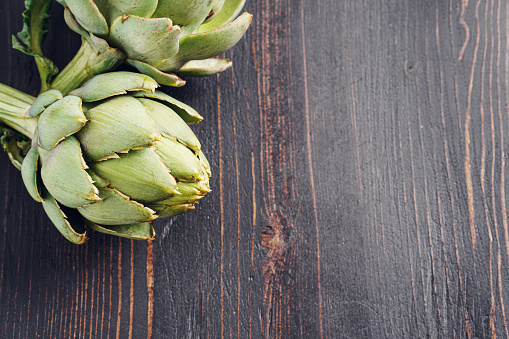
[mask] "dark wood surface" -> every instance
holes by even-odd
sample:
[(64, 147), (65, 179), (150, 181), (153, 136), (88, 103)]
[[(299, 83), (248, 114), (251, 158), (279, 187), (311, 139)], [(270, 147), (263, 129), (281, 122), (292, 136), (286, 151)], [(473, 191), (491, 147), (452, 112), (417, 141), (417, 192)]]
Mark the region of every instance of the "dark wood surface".
[[(248, 0), (246, 8), (255, 18), (246, 36), (227, 56), (234, 60), (234, 70), (207, 79), (190, 79), (185, 88), (165, 90), (195, 107), (206, 119), (194, 128), (213, 167), (212, 191), (195, 210), (168, 220), (155, 221), (157, 236), (153, 242), (136, 242), (93, 233), (87, 244), (78, 247), (67, 242), (52, 225), (39, 205), (25, 192), (19, 172), (0, 153), (0, 338), (505, 338), (509, 337), (509, 72), (509, 2), (502, 0), (358, 0), (354, 1)], [(38, 78), (33, 60), (10, 48), (10, 36), (21, 29), (22, 0), (0, 2), (0, 82), (36, 95)], [(79, 48), (79, 38), (67, 29), (57, 4), (45, 51), (61, 67)]]

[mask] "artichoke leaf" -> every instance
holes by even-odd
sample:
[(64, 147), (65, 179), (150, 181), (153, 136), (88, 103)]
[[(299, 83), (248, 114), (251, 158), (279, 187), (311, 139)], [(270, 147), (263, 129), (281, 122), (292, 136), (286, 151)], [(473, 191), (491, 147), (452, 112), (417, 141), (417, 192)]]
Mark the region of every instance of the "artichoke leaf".
[(180, 50), (176, 56), (165, 61), (164, 64), (159, 65), (158, 68), (164, 71), (173, 71), (179, 69), (187, 62), (191, 60), (200, 60), (214, 57), (226, 51), (232, 47), (240, 40), (251, 23), (252, 14), (244, 13), (231, 23), (215, 30), (206, 32), (188, 35), (180, 40)]
[(110, 188), (100, 188), (99, 193), (100, 201), (78, 208), (78, 212), (87, 219), (97, 224), (106, 225), (119, 225), (146, 222), (153, 220), (157, 217), (154, 211), (131, 199), (117, 190)]
[(202, 164), (207, 172), (208, 175), (211, 176), (211, 169), (210, 164), (208, 160), (205, 156), (201, 150), (200, 150), (198, 154), (198, 158), (199, 158)]
[(207, 76), (219, 73), (224, 71), (232, 66), (232, 62), (228, 59), (214, 58), (208, 58), (210, 59), (198, 60), (192, 60), (186, 63), (180, 68), (176, 72), (183, 75), (191, 76), (196, 77), (200, 77)]
[(70, 29), (87, 39), (90, 37), (90, 33), (84, 28), (79, 24), (74, 15), (68, 7), (64, 5), (65, 6), (64, 13), (64, 19), (67, 25), (68, 25)]
[[(169, 207), (173, 206), (193, 203), (202, 198), (203, 196), (211, 191), (207, 182), (201, 181), (196, 183), (182, 182), (178, 182), (178, 189), (181, 194), (179, 195), (175, 195), (167, 199), (159, 201), (156, 201), (151, 204), (153, 209), (153, 206), (167, 206)], [(159, 207), (160, 211), (163, 207)]]
[(36, 98), (30, 107), (28, 111), (28, 115), (26, 118), (38, 116), (41, 113), (49, 106), (58, 100), (62, 99), (63, 95), (59, 90), (53, 89), (54, 90), (49, 90), (42, 93)]
[(110, 99), (86, 111), (85, 116), (89, 121), (77, 134), (86, 158), (95, 161), (104, 160), (113, 157), (118, 157), (116, 153), (126, 152), (132, 149), (139, 149), (153, 146), (160, 138), (160, 134), (155, 124), (148, 114), (144, 105), (136, 98), (129, 96), (118, 96)]
[[(87, 40), (99, 53), (99, 55), (95, 58), (106, 58), (100, 55), (101, 54), (107, 54), (107, 58), (111, 58), (119, 60), (125, 59), (125, 55), (120, 50), (116, 48), (110, 47), (107, 41), (91, 33)], [(89, 64), (93, 64), (95, 60), (92, 59), (92, 62), (89, 61)]]
[(174, 194), (180, 194), (177, 190), (177, 184), (174, 177), (170, 174), (168, 169), (161, 160), (159, 156), (150, 147), (145, 149), (133, 150), (125, 154), (120, 154), (119, 158), (96, 162), (90, 164), (93, 171), (106, 180), (110, 181), (110, 187), (115, 188), (132, 199), (141, 203), (165, 199)]
[(213, 19), (203, 24), (198, 28), (198, 32), (205, 32), (214, 30), (226, 25), (233, 21), (240, 13), (244, 5), (246, 0), (225, 0), (223, 5), (221, 9)]
[(120, 1), (102, 0), (93, 0), (109, 24), (111, 25), (115, 19), (123, 14), (129, 14), (136, 15), (142, 17), (149, 17), (153, 14), (156, 9), (159, 0), (124, 0)]
[(124, 72), (114, 72), (97, 75), (84, 84), (83, 86), (71, 92), (70, 95), (74, 95), (80, 97), (85, 102), (89, 102), (98, 101), (110, 97), (127, 93), (127, 91), (137, 91), (142, 90), (148, 92), (153, 93), (159, 85), (156, 81), (147, 75), (129, 72)]
[[(202, 196), (206, 193), (208, 193), (208, 191), (204, 192), (202, 188), (198, 184), (194, 183), (184, 182), (179, 182), (178, 185), (178, 189), (181, 194), (180, 196)], [(166, 204), (168, 203), (158, 202), (153, 203), (156, 204)], [(170, 199), (174, 198), (172, 197), (173, 198), (168, 198)]]
[(79, 217), (76, 216), (77, 212), (69, 209), (65, 213), (57, 202), (43, 186), (42, 191), (43, 207), (46, 213), (55, 226), (65, 238), (75, 244), (81, 244), (85, 243), (87, 239), (86, 235), (86, 231)]
[(184, 86), (186, 82), (176, 75), (171, 73), (167, 73), (163, 72), (156, 68), (148, 64), (137, 60), (127, 59), (126, 62), (140, 71), (140, 72), (149, 76), (155, 80), (160, 84), (175, 87), (180, 87)]
[(129, 59), (134, 59), (151, 65), (157, 68), (157, 63), (173, 56), (179, 51), (179, 42), (180, 28), (177, 26), (173, 26), (171, 20), (167, 18), (145, 18), (133, 15), (122, 15), (115, 20), (111, 26), (109, 39), (113, 45), (122, 49)]
[(127, 225), (109, 226), (99, 225), (89, 221), (85, 220), (87, 226), (95, 231), (111, 235), (132, 239), (137, 240), (151, 240), (155, 238), (155, 233), (151, 223), (150, 222), (129, 224)]
[(41, 147), (48, 151), (52, 149), (64, 138), (75, 133), (83, 127), (87, 121), (81, 107), (81, 98), (74, 96), (67, 96), (60, 100), (59, 100), (47, 108), (40, 116), (38, 124), (38, 142)]
[(176, 178), (181, 181), (193, 182), (206, 179), (203, 173), (205, 169), (193, 151), (186, 146), (175, 140), (163, 136), (156, 146), (156, 152), (161, 158), (164, 164), (171, 169), (171, 174)]
[(156, 11), (153, 13), (152, 17), (157, 18), (169, 18), (177, 25), (182, 26), (195, 25), (203, 22), (209, 14), (212, 7), (212, 0), (196, 0), (192, 1), (186, 0), (173, 0), (171, 1), (159, 1)]
[(200, 192), (201, 192), (202, 195), (206, 195), (204, 194), (211, 192), (210, 186), (209, 185), (209, 181), (197, 181), (199, 182), (192, 183), (186, 182), (188, 183), (181, 183), (188, 187), (192, 187)]
[(188, 124), (194, 124), (199, 122), (204, 119), (199, 113), (190, 106), (160, 91), (156, 91), (153, 93), (148, 93), (140, 91), (141, 92), (133, 92), (132, 95), (136, 97), (143, 97), (148, 98), (155, 99), (170, 107), (172, 109)]
[(174, 195), (173, 197), (153, 203), (153, 204), (149, 206), (166, 206), (170, 207), (178, 205), (187, 204), (191, 204), (197, 201), (203, 197), (203, 195), (187, 195), (181, 194), (183, 195)]
[(93, 0), (65, 0), (67, 6), (74, 15), (77, 22), (85, 29), (90, 32), (99, 36), (106, 36), (108, 33), (108, 25), (106, 20)]
[(100, 188), (104, 188), (110, 185), (110, 182), (107, 180), (97, 175), (96, 173), (89, 169), (86, 169), (87, 173), (89, 174), (93, 181), (94, 185), (100, 189)]
[(42, 182), (51, 195), (62, 204), (68, 207), (75, 208), (100, 200), (97, 189), (93, 184), (91, 178), (85, 170), (87, 167), (82, 156), (79, 141), (73, 136), (69, 136), (63, 140), (54, 148), (48, 152), (41, 148), (38, 149), (43, 165), (41, 171)]
[(193, 204), (183, 204), (179, 205), (172, 206), (160, 205), (149, 205), (150, 208), (156, 211), (156, 212), (160, 218), (165, 218), (174, 216), (195, 208)]
[(23, 181), (27, 190), (30, 195), (34, 200), (39, 202), (43, 202), (40, 192), (40, 184), (38, 181), (38, 165), (39, 155), (37, 147), (32, 147), (26, 155), (23, 161), (21, 169), (21, 173)]
[[(92, 33), (89, 39), (100, 52), (95, 58), (95, 56), (89, 59), (91, 65), (87, 69), (88, 74), (96, 75), (101, 74), (110, 70), (118, 66), (125, 60), (125, 56), (119, 49), (110, 47), (108, 46), (106, 41), (96, 37)], [(106, 45), (106, 49), (102, 51), (103, 45)], [(105, 44), (98, 44), (97, 41), (103, 42)]]
[(204, 21), (204, 23), (210, 22), (212, 20), (218, 15), (222, 8), (225, 2), (225, 0), (212, 0), (212, 4), (211, 9), (209, 13)]
[(175, 138), (188, 147), (196, 151), (200, 151), (201, 145), (198, 139), (187, 124), (183, 121), (177, 113), (167, 106), (154, 100), (140, 98), (139, 100), (147, 109), (150, 116), (156, 125), (161, 134), (171, 138), (171, 137)]
[(202, 198), (205, 193), (194, 183), (178, 182), (178, 191), (182, 194), (172, 196), (172, 197), (162, 200), (153, 202), (152, 205), (159, 205), (172, 206), (184, 204), (192, 203)]

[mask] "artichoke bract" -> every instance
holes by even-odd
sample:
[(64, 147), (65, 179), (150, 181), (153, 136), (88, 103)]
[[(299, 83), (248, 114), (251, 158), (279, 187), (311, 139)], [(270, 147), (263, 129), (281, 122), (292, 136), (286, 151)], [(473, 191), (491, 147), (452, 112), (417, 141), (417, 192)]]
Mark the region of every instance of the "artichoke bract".
[(29, 150), (22, 164), (21, 172), (26, 188), (35, 200), (43, 203), (43, 207), (54, 224), (67, 239), (78, 244), (86, 241), (86, 226), (98, 231), (135, 239), (152, 239), (155, 235), (150, 221), (185, 212), (209, 191), (210, 166), (202, 152), (200, 143), (187, 124), (200, 121), (201, 116), (190, 107), (155, 89), (159, 86), (156, 81), (146, 75), (127, 72), (114, 72), (95, 76), (81, 87), (64, 96), (56, 90), (45, 91), (33, 103), (27, 113), (28, 117), (38, 117), (37, 127)]
[[(110, 46), (120, 49), (125, 55), (127, 63), (135, 67), (141, 72), (150, 76), (162, 85), (181, 86), (186, 82), (172, 72), (194, 76), (203, 76), (215, 74), (229, 68), (232, 64), (229, 60), (213, 58), (234, 46), (244, 34), (250, 24), (252, 16), (246, 12), (237, 18), (246, 0), (58, 0), (65, 8), (65, 19), (70, 28), (79, 33), (92, 45), (104, 45), (105, 40)], [(104, 47), (97, 47), (100, 51)]]

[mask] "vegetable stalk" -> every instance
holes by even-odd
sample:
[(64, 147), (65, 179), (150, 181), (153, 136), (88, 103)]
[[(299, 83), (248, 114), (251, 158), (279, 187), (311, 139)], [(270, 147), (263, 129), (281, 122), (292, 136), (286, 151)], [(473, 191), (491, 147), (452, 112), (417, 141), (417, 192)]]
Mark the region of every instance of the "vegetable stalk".
[(34, 102), (35, 98), (29, 95), (3, 84), (0, 84), (0, 122), (1, 122), (31, 139), (37, 127), (37, 118), (26, 118), (28, 117), (27, 113), (32, 103)]

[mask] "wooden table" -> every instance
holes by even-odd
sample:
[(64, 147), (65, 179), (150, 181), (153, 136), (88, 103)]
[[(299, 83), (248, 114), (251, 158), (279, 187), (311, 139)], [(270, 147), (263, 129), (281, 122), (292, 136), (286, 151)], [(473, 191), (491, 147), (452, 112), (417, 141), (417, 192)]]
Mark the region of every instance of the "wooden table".
[[(83, 247), (69, 244), (52, 225), (41, 208), (25, 191), (19, 172), (0, 153), (0, 338), (496, 338), (509, 337), (509, 93), (509, 5), (508, 1), (430, 0), (283, 1), (247, 0), (246, 8), (255, 18), (245, 38), (226, 55), (235, 61), (233, 70), (204, 79), (190, 79), (184, 88), (164, 90), (196, 108), (206, 119), (194, 128), (213, 167), (212, 191), (194, 211), (155, 223), (156, 239), (148, 244), (94, 233)], [(0, 2), (1, 82), (36, 95), (39, 77), (32, 59), (10, 48), (10, 36), (21, 29), (22, 0)], [(64, 25), (59, 4), (53, 7), (54, 20), (44, 49), (61, 68), (79, 48), (79, 38)]]

